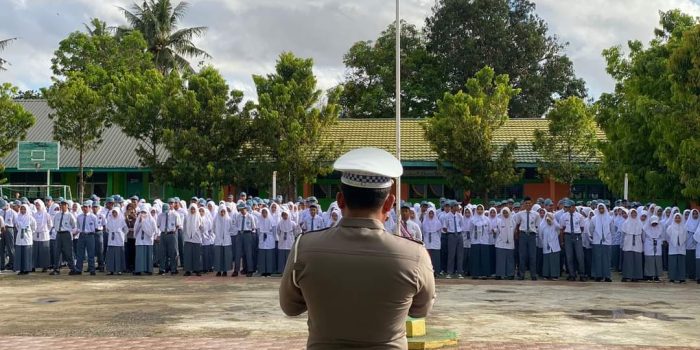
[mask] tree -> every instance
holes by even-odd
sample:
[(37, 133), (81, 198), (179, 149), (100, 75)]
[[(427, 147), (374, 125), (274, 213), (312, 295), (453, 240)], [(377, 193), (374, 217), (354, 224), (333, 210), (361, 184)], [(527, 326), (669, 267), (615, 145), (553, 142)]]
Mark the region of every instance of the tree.
[(552, 109), (547, 113), (548, 125), (548, 130), (535, 130), (532, 146), (534, 151), (539, 153), (541, 158), (538, 162), (538, 169), (540, 173), (558, 181), (568, 184), (571, 193), (574, 180), (593, 173), (596, 166), (595, 159), (597, 151), (597, 142), (595, 118), (591, 108), (581, 99), (577, 97), (570, 97), (566, 99), (557, 101)]
[(586, 90), (583, 81), (575, 76), (572, 62), (563, 52), (566, 44), (559, 41), (557, 37), (549, 34), (548, 26), (535, 12), (535, 5), (529, 0), (439, 0), (433, 8), (433, 14), (426, 19), (427, 51), (436, 58), (439, 74), (439, 85), (433, 89), (436, 94), (445, 90), (439, 87), (446, 83), (448, 91), (453, 93), (462, 88), (463, 84), (482, 67), (489, 66), (500, 74), (508, 74), (515, 87), (521, 89), (522, 93), (514, 97), (510, 105), (510, 115), (514, 117), (540, 118), (553, 103), (557, 97), (564, 98), (571, 96), (586, 97)]
[[(669, 112), (679, 107), (673, 101), (673, 88), (669, 70), (669, 59), (672, 47), (687, 29), (695, 25), (695, 19), (676, 10), (660, 12), (660, 28), (655, 29), (655, 37), (646, 49), (640, 41), (632, 41), (628, 43), (629, 52), (626, 56), (620, 47), (612, 47), (602, 52), (607, 62), (607, 72), (617, 81), (614, 93), (604, 93), (596, 104), (597, 111), (596, 116), (598, 123), (606, 134), (606, 141), (601, 144), (600, 150), (604, 155), (599, 174), (604, 183), (616, 193), (622, 194), (624, 175), (629, 174), (629, 195), (633, 198), (668, 198), (679, 200), (683, 198), (681, 180), (677, 172), (669, 165), (677, 156), (675, 144), (679, 144), (681, 140), (670, 135), (679, 126), (668, 122)], [(680, 129), (686, 129), (689, 125), (682, 125)]]
[(322, 91), (316, 88), (317, 81), (312, 71), (313, 63), (312, 59), (299, 58), (288, 52), (283, 52), (277, 61), (274, 73), (263, 76), (254, 75), (253, 79), (256, 86), (259, 102), (255, 107), (254, 132), (257, 143), (257, 152), (268, 159), (269, 175), (273, 169), (279, 172), (278, 181), (287, 198), (296, 198), (298, 182), (313, 183), (318, 175), (324, 175), (331, 171), (328, 161), (337, 157), (339, 144), (333, 140), (321, 142), (321, 139), (337, 121), (339, 109), (337, 103), (340, 89), (333, 89), (327, 95), (325, 104), (321, 103)]
[(41, 90), (17, 90), (12, 98), (16, 99), (20, 99), (24, 100), (31, 99), (42, 99), (43, 97)]
[(242, 99), (242, 92), (236, 90), (230, 93), (226, 82), (217, 70), (211, 67), (205, 67), (200, 72), (187, 76), (186, 91), (172, 98), (171, 115), (183, 116), (180, 118), (171, 118), (169, 126), (163, 132), (164, 144), (171, 155), (164, 165), (167, 174), (174, 185), (192, 188), (200, 188), (202, 195), (215, 196), (214, 190), (225, 183), (235, 183), (241, 180), (240, 174), (245, 173), (242, 169), (248, 166), (243, 148), (249, 144), (248, 140), (249, 120), (246, 120), (242, 113), (237, 113), (235, 106)]
[(494, 132), (508, 121), (508, 105), (512, 97), (518, 94), (519, 90), (511, 86), (507, 75), (495, 75), (493, 68), (485, 67), (466, 82), (465, 93), (461, 90), (454, 94), (446, 92), (443, 99), (438, 101), (436, 113), (423, 123), (426, 139), (430, 142), (431, 150), (437, 154), (439, 170), (445, 175), (450, 186), (457, 189), (470, 189), (482, 195), (482, 199), (488, 201), (489, 193), (500, 187), (517, 181), (519, 175), (515, 170), (514, 152), (517, 147), (515, 139), (502, 146), (493, 144)]
[(700, 198), (700, 83), (698, 79), (700, 72), (700, 25), (694, 25), (683, 33), (677, 45), (673, 45), (669, 61), (670, 80), (672, 85), (672, 100), (676, 107), (665, 118), (663, 125), (658, 125), (662, 132), (664, 149), (661, 153), (662, 158), (670, 169), (677, 174), (683, 186), (682, 194), (687, 198), (696, 200)]
[[(18, 39), (16, 38), (10, 38), (8, 39), (0, 40), (0, 51), (4, 50), (8, 44), (12, 41)], [(7, 70), (2, 66), (8, 62), (0, 57), (0, 71)]]
[(115, 78), (115, 88), (111, 98), (114, 108), (111, 118), (122, 130), (126, 135), (141, 141), (136, 150), (142, 165), (149, 168), (157, 181), (161, 183), (167, 180), (167, 174), (162, 171), (162, 157), (164, 132), (176, 118), (191, 118), (195, 116), (176, 114), (180, 111), (173, 107), (173, 100), (179, 98), (185, 93), (182, 80), (178, 74), (170, 74), (164, 77), (157, 69), (150, 69), (142, 72), (129, 72), (120, 77)]
[[(4, 157), (6, 154), (17, 147), (17, 142), (22, 140), (27, 136), (27, 131), (35, 122), (34, 116), (20, 105), (13, 101), (13, 96), (17, 93), (18, 89), (9, 83), (0, 84), (0, 125), (3, 125), (0, 129), (0, 158)], [(4, 171), (4, 165), (0, 163), (0, 172)], [(1, 183), (6, 179), (0, 179)]]
[[(383, 31), (377, 41), (357, 41), (344, 56), (344, 63), (348, 70), (342, 85), (343, 89), (340, 97), (341, 117), (356, 118), (386, 118), (394, 115), (395, 107), (395, 25), (393, 24)], [(437, 86), (439, 82), (429, 80), (438, 78), (434, 72), (433, 61), (426, 49), (426, 41), (424, 35), (413, 24), (401, 23), (401, 42), (402, 116), (411, 118), (426, 117), (434, 110), (435, 103), (434, 94), (430, 89)]]
[(79, 199), (84, 197), (84, 179), (83, 162), (85, 153), (95, 149), (102, 141), (101, 135), (110, 122), (114, 106), (110, 99), (113, 93), (115, 81), (120, 77), (131, 72), (139, 72), (152, 67), (150, 56), (145, 50), (146, 44), (140, 33), (136, 32), (116, 37), (107, 32), (95, 30), (90, 33), (74, 32), (61, 42), (52, 59), (53, 85), (43, 91), (50, 107), (54, 110), (49, 116), (54, 122), (53, 134), (55, 139), (66, 147), (76, 149), (79, 154)]
[(45, 92), (49, 106), (54, 110), (49, 116), (53, 121), (53, 133), (54, 139), (62, 143), (64, 147), (75, 149), (79, 154), (79, 184), (78, 192), (81, 203), (84, 197), (84, 154), (95, 149), (102, 141), (102, 134), (107, 125), (107, 113), (108, 105), (106, 100), (101, 94), (90, 87), (80, 74), (70, 75), (64, 82), (57, 82)]
[(121, 8), (130, 26), (129, 30), (122, 28), (122, 32), (133, 30), (141, 32), (148, 43), (148, 50), (152, 55), (153, 61), (157, 69), (166, 74), (173, 70), (184, 72), (193, 72), (192, 67), (185, 57), (193, 57), (210, 58), (210, 54), (196, 47), (192, 41), (193, 38), (203, 36), (208, 27), (178, 28), (178, 23), (184, 16), (188, 6), (187, 2), (180, 2), (173, 8), (171, 0), (145, 0), (141, 6), (133, 4), (130, 10)]

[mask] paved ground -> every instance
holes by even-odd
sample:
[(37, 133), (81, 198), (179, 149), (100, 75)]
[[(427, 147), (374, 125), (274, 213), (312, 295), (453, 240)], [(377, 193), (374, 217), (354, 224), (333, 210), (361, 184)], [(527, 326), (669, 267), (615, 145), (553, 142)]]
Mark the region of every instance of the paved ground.
[[(0, 275), (0, 349), (69, 349), (91, 347), (101, 349), (151, 349), (160, 348), (183, 349), (303, 349), (306, 335), (306, 316), (291, 318), (282, 315), (277, 303), (278, 279), (195, 277), (69, 276), (63, 275), (56, 277), (37, 274), (28, 276)], [(591, 349), (657, 347), (700, 347), (700, 285), (594, 283), (439, 280), (438, 301), (428, 321), (429, 326), (456, 330), (460, 338), (460, 348), (483, 349)]]

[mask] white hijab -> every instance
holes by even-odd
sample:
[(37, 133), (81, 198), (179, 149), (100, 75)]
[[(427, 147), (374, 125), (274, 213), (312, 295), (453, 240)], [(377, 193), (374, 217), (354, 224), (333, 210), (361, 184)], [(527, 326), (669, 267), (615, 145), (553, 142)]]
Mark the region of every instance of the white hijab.
[[(641, 235), (642, 233), (643, 226), (636, 209), (631, 209), (626, 220), (623, 225), (622, 230), (625, 234), (634, 235)], [(632, 213), (638, 214), (633, 219)]]

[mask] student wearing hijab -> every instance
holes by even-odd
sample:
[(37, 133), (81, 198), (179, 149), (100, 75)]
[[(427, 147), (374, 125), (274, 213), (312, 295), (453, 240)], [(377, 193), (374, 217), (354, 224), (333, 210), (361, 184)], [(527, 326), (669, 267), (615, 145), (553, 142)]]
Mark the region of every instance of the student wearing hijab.
[(198, 212), (197, 205), (191, 203), (188, 212), (184, 219), (183, 232), (185, 241), (183, 246), (184, 248), (183, 257), (185, 273), (184, 276), (191, 276), (194, 272), (197, 276), (201, 276), (202, 264), (202, 229), (204, 224), (202, 218)]
[(134, 227), (136, 220), (137, 216), (136, 207), (132, 202), (128, 202), (124, 215), (124, 217), (128, 229), (126, 237), (125, 247), (126, 269), (127, 272), (133, 272), (135, 263), (135, 242)]
[(225, 205), (219, 205), (218, 212), (213, 221), (212, 226), (212, 231), (214, 235), (214, 268), (217, 278), (221, 276), (225, 277), (232, 266), (233, 258), (232, 240), (235, 236), (230, 235), (233, 230), (231, 218), (229, 216), (227, 208)]
[(135, 261), (135, 269), (133, 274), (138, 276), (142, 274), (152, 275), (153, 265), (153, 243), (157, 233), (157, 224), (155, 220), (149, 212), (151, 208), (147, 205), (142, 205), (135, 226), (135, 236), (136, 240), (135, 245), (136, 252)]
[(283, 274), (288, 258), (296, 237), (301, 233), (301, 229), (296, 222), (292, 221), (291, 216), (288, 210), (283, 210), (281, 214), (281, 218), (276, 228), (276, 237), (278, 242), (277, 263), (277, 274)]
[(494, 276), (495, 272), (495, 264), (496, 260), (495, 245), (496, 238), (498, 231), (498, 224), (499, 216), (498, 211), (495, 207), (491, 207), (488, 213), (489, 227), (489, 231), (487, 247), (489, 251), (490, 256), (490, 260), (488, 266), (489, 277)]
[(687, 233), (686, 250), (686, 268), (687, 278), (690, 280), (695, 280), (696, 278), (695, 260), (696, 250), (696, 242), (693, 237), (695, 232), (699, 226), (700, 220), (700, 212), (696, 209), (692, 209), (689, 214), (685, 224)]
[(686, 260), (685, 256), (686, 252), (687, 229), (683, 224), (683, 219), (680, 213), (673, 214), (671, 223), (666, 230), (666, 239), (669, 245), (669, 261), (668, 272), (669, 280), (673, 283), (685, 283), (686, 273), (685, 269), (686, 265)]
[(438, 218), (435, 209), (431, 208), (427, 210), (427, 214), (424, 218), (422, 224), (422, 230), (424, 237), (424, 243), (432, 262), (434, 273), (434, 277), (438, 277), (438, 272), (441, 271), (440, 261), (441, 239), (441, 235), (443, 228), (443, 224)]
[[(213, 218), (208, 209), (201, 207), (198, 210), (201, 217), (202, 217), (203, 223), (201, 235), (202, 235), (202, 272), (206, 274), (213, 271), (214, 259), (214, 242), (215, 238), (212, 230)], [(216, 212), (214, 212), (215, 216)]]
[(470, 270), (471, 245), (471, 241), (472, 233), (474, 230), (474, 226), (471, 219), (473, 215), (469, 206), (465, 206), (462, 216), (463, 217), (462, 226), (463, 252), (463, 270), (465, 275), (471, 275)]
[(266, 208), (262, 208), (260, 217), (258, 220), (258, 261), (257, 265), (258, 269), (258, 276), (268, 277), (277, 272), (275, 264), (275, 255), (276, 237), (273, 233), (274, 225), (269, 210)]
[(609, 213), (606, 206), (602, 203), (598, 203), (593, 217), (590, 221), (590, 230), (588, 234), (590, 239), (592, 248), (591, 265), (591, 276), (595, 281), (599, 282), (603, 281), (608, 282), (612, 282), (611, 275), (611, 259), (613, 231), (615, 230), (613, 219)]
[(622, 226), (627, 217), (627, 213), (626, 210), (620, 207), (616, 207), (613, 212), (614, 212), (613, 221), (614, 226), (611, 249), (611, 266), (616, 272), (621, 272), (622, 264), (622, 249), (621, 251), (623, 233), (622, 232)]
[(662, 269), (662, 244), (664, 240), (663, 237), (663, 228), (658, 217), (654, 215), (644, 227), (644, 275), (646, 280), (659, 282)]
[(538, 234), (543, 246), (543, 264), (542, 277), (548, 280), (558, 280), (560, 273), (560, 254), (561, 250), (560, 243), (560, 227), (553, 214), (551, 213), (547, 213), (544, 220), (540, 224), (538, 228)]
[[(700, 283), (700, 249), (696, 248), (695, 253), (695, 260), (696, 276), (696, 280), (699, 285)], [(700, 243), (700, 224), (699, 226), (696, 230), (693, 235), (696, 245)]]
[(622, 247), (623, 253), (623, 261), (622, 282), (626, 282), (631, 281), (635, 282), (643, 278), (643, 273), (642, 269), (643, 263), (643, 224), (638, 215), (637, 209), (630, 209), (628, 217), (622, 227), (623, 237), (623, 243)]
[(124, 248), (125, 238), (128, 228), (125, 220), (120, 216), (119, 211), (115, 208), (110, 213), (106, 220), (105, 228), (109, 234), (108, 237), (108, 246), (106, 260), (106, 268), (110, 275), (121, 275), (126, 269), (125, 253)]
[(495, 242), (496, 261), (495, 268), (496, 280), (505, 279), (511, 280), (514, 279), (515, 268), (514, 253), (515, 245), (514, 236), (516, 225), (510, 211), (506, 206), (501, 211), (501, 218), (499, 219), (497, 234)]
[(580, 209), (581, 213), (584, 218), (584, 226), (582, 234), (582, 245), (584, 253), (584, 270), (585, 276), (590, 277), (592, 268), (592, 249), (591, 226), (591, 221), (595, 213), (588, 207), (584, 207)]
[(36, 229), (33, 240), (33, 246), (32, 250), (33, 256), (33, 269), (41, 268), (41, 272), (45, 272), (51, 267), (50, 244), (50, 233), (53, 225), (51, 215), (46, 210), (43, 201), (37, 199), (35, 202), (36, 211), (34, 214), (34, 218), (36, 222)]
[(491, 261), (490, 252), (488, 248), (489, 236), (491, 235), (489, 218), (484, 215), (484, 206), (479, 204), (476, 208), (476, 213), (472, 216), (472, 221), (474, 229), (472, 238), (471, 259), (471, 271), (472, 279), (476, 279), (480, 278), (485, 279), (490, 275), (490, 265)]
[(16, 231), (15, 244), (15, 254), (14, 269), (18, 275), (26, 275), (33, 269), (32, 252), (33, 240), (34, 232), (36, 231), (37, 225), (29, 207), (26, 203), (20, 206), (20, 211), (16, 217), (15, 226)]

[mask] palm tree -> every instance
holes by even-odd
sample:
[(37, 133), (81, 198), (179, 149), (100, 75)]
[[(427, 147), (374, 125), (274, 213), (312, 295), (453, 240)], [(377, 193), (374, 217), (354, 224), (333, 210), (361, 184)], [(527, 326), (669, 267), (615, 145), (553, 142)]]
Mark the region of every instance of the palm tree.
[(84, 26), (89, 36), (93, 37), (97, 36), (110, 35), (115, 32), (115, 27), (107, 26), (106, 22), (103, 21), (97, 18), (92, 18), (89, 23), (84, 23)]
[[(1, 51), (12, 41), (18, 39), (16, 38), (8, 38), (10, 39), (0, 40), (0, 51)], [(0, 71), (4, 71), (5, 69), (3, 66), (3, 65), (8, 62), (0, 57)]]
[(198, 48), (193, 44), (192, 39), (204, 35), (208, 27), (195, 27), (178, 29), (178, 23), (184, 16), (189, 3), (183, 1), (173, 8), (170, 0), (145, 0), (141, 6), (134, 4), (129, 10), (121, 8), (130, 26), (127, 30), (137, 30), (141, 32), (147, 42), (149, 50), (153, 55), (155, 65), (162, 73), (167, 73), (173, 70), (192, 72), (193, 68), (185, 57), (200, 57), (207, 58), (211, 57), (208, 53)]

